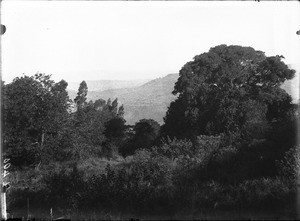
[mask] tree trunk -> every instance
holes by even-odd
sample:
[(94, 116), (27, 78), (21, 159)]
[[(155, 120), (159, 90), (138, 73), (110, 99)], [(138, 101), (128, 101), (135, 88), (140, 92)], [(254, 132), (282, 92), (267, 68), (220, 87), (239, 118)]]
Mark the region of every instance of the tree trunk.
[(41, 139), (41, 146), (43, 146), (44, 142), (44, 137), (45, 133), (43, 129)]

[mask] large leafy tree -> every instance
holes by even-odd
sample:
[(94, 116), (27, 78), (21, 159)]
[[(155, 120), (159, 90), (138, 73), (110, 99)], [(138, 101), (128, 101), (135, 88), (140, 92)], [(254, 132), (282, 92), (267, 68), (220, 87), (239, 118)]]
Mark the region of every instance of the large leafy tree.
[(275, 56), (267, 57), (264, 52), (255, 50), (250, 47), (219, 45), (200, 55), (195, 56), (193, 61), (186, 63), (180, 71), (178, 80), (175, 85), (173, 93), (179, 97), (171, 103), (164, 120), (163, 132), (167, 135), (172, 136), (193, 138), (200, 134), (214, 135), (216, 134), (225, 133), (234, 138), (246, 138), (258, 136), (266, 132), (270, 123), (283, 120), (292, 108), (291, 97), (279, 86), (286, 80), (294, 77), (295, 71), (290, 69), (283, 61), (283, 56)]
[(62, 127), (68, 113), (70, 102), (66, 89), (68, 84), (63, 80), (57, 83), (50, 79), (50, 75), (38, 73), (33, 76), (24, 76), (19, 78), (15, 78), (11, 84), (4, 85), (4, 142), (6, 153), (11, 157), (15, 165), (31, 164), (37, 156), (37, 154), (42, 152), (43, 147), (46, 142), (47, 136), (57, 136)]
[(133, 154), (138, 149), (148, 149), (155, 145), (160, 135), (160, 125), (155, 120), (151, 119), (142, 119), (138, 122), (137, 122), (133, 128), (133, 134), (134, 134), (131, 139), (129, 139), (127, 143), (121, 148), (120, 152), (125, 156)]

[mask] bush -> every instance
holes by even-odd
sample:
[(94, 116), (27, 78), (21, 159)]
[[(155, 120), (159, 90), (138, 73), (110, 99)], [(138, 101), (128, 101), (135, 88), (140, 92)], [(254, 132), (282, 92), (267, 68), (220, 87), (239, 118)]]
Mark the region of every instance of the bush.
[(84, 197), (86, 184), (83, 179), (83, 173), (77, 170), (77, 165), (73, 165), (73, 166), (70, 172), (67, 168), (62, 168), (62, 170), (50, 174), (44, 178), (44, 182), (46, 185), (45, 193), (46, 191), (45, 197), (51, 205), (52, 202), (53, 207), (67, 209), (75, 209), (79, 208), (80, 203), (82, 202)]
[(295, 188), (297, 183), (297, 179), (299, 175), (300, 171), (300, 159), (299, 146), (295, 146), (294, 148), (290, 148), (285, 154), (284, 158), (281, 160), (277, 161), (278, 171), (279, 169), (279, 175), (281, 179), (293, 188)]
[(195, 154), (194, 148), (192, 142), (188, 140), (184, 139), (185, 140), (179, 140), (175, 138), (174, 139), (170, 139), (168, 136), (167, 139), (163, 139), (162, 142), (163, 143), (159, 146), (152, 147), (152, 149), (151, 151), (156, 154), (162, 155), (170, 159), (170, 160), (174, 160), (184, 156), (193, 157)]
[(247, 206), (256, 207), (262, 206), (266, 207), (267, 205), (271, 207), (281, 202), (287, 198), (290, 192), (290, 190), (287, 185), (278, 178), (260, 178), (262, 179), (247, 180), (240, 184), (237, 189), (236, 193), (238, 193), (237, 197), (240, 203)]
[(102, 175), (94, 176), (89, 179), (91, 186), (90, 194), (92, 194), (90, 203), (97, 204), (98, 207), (104, 209), (126, 210), (133, 211), (140, 210), (138, 211), (150, 210), (153, 208), (161, 208), (165, 202), (169, 204), (172, 190), (172, 167), (170, 162), (167, 158), (160, 156), (153, 156), (148, 150), (139, 150), (131, 157), (127, 157), (124, 162), (113, 165), (107, 165), (105, 171)]
[(141, 149), (150, 149), (158, 140), (160, 133), (160, 126), (155, 120), (151, 119), (143, 119), (138, 122), (137, 122), (133, 128), (133, 130), (132, 137), (127, 140), (124, 144), (119, 150), (121, 154), (125, 157), (129, 155), (133, 155), (136, 150)]

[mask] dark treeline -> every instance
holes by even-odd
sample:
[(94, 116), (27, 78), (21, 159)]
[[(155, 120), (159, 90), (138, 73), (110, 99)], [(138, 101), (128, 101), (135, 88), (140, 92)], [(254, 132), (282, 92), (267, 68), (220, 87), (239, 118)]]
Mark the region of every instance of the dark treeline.
[(126, 104), (120, 106), (117, 99), (87, 101), (88, 85), (83, 81), (79, 86), (77, 96), (73, 101), (69, 99), (65, 80), (55, 83), (49, 75), (39, 74), (15, 78), (12, 83), (2, 85), (4, 97), (4, 138), (5, 157), (10, 158), (13, 166), (9, 178), (12, 186), (8, 191), (8, 211), (12, 214), (19, 209), (26, 211), (28, 198), (33, 211), (47, 211), (51, 208), (58, 214), (66, 215), (83, 211), (101, 211), (105, 213), (133, 213), (148, 214), (171, 213), (175, 211), (197, 211), (205, 209), (257, 208), (262, 207), (270, 209), (279, 208), (289, 204), (291, 198), (296, 192), (296, 183), (298, 163), (297, 140), (298, 105), (292, 103), (291, 97), (280, 87), (283, 82), (294, 77), (295, 71), (288, 68), (281, 56), (268, 57), (262, 52), (249, 47), (219, 45), (213, 48), (209, 52), (195, 56), (194, 60), (187, 63), (181, 69), (173, 92), (178, 98), (170, 104), (162, 126), (152, 119), (143, 119), (131, 126), (126, 124), (124, 117), (126, 110)]

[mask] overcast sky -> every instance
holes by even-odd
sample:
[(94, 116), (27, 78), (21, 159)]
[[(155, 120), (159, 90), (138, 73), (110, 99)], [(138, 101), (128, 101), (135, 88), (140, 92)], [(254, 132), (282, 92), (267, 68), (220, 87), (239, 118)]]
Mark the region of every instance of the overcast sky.
[(1, 23), (7, 26), (7, 31), (1, 38), (2, 48), (2, 79), (9, 83), (14, 77), (24, 74), (30, 75), (39, 72), (51, 74), (56, 81), (62, 79), (69, 81), (105, 79), (151, 79), (173, 73), (177, 73), (184, 64), (192, 59), (195, 55), (207, 52), (209, 48), (221, 44), (250, 46), (258, 50), (265, 51), (268, 56), (277, 54), (285, 56), (285, 63), (299, 63), (300, 55), (300, 36), (295, 34), (300, 28), (300, 6), (298, 2), (183, 2), (155, 2), (151, 1), (135, 2), (63, 1), (31, 1), (15, 2), (3, 1), (1, 11)]

